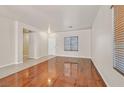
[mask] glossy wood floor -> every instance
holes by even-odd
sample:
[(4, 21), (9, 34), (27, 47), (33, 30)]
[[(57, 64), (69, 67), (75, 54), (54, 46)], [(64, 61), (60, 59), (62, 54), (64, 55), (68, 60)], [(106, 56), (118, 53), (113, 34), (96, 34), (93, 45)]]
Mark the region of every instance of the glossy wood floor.
[(54, 87), (104, 87), (106, 86), (104, 82), (94, 66), (90, 60), (90, 59), (75, 58), (61, 57), (56, 57), (44, 62), (26, 69), (17, 73), (11, 75), (7, 77), (0, 79), (0, 86), (3, 87), (45, 87), (49, 86)]

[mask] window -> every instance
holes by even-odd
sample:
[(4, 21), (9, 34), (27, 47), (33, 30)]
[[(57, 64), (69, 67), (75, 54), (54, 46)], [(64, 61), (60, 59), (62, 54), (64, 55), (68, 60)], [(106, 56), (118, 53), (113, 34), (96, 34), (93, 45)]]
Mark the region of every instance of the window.
[(72, 36), (70, 37), (64, 37), (64, 51), (78, 51), (78, 36)]
[(114, 67), (116, 70), (124, 75), (124, 6), (122, 6), (116, 5), (118, 6), (114, 6), (114, 50), (113, 48), (114, 52)]

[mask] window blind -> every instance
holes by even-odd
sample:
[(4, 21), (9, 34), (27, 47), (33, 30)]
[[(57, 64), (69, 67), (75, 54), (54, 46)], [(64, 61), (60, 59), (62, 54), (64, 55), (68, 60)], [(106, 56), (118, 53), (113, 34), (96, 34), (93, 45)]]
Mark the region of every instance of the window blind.
[(118, 71), (124, 75), (124, 6), (122, 5), (115, 5), (114, 8), (114, 68)]
[(78, 51), (78, 36), (72, 36), (70, 37), (64, 37), (64, 51)]

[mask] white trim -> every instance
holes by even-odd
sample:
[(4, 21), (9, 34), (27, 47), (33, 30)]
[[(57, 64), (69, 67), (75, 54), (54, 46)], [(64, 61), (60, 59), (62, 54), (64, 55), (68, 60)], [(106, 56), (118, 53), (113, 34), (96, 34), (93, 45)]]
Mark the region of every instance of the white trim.
[(15, 64), (18, 64), (18, 21), (15, 21)]
[(91, 59), (95, 67), (101, 76), (105, 83), (107, 87), (111, 87), (108, 83), (104, 76), (103, 75), (101, 71), (97, 65), (95, 61), (96, 60)]
[(30, 60), (30, 58), (33, 59), (37, 59), (37, 57), (29, 57)]
[(54, 56), (55, 58), (55, 55), (48, 55), (44, 56), (40, 56), (38, 57), (39, 56), (35, 57), (29, 57), (32, 58), (37, 59), (50, 56)]
[(22, 61), (17, 61), (19, 62), (15, 62), (15, 64), (20, 64), (24, 62)]
[(75, 56), (63, 55), (57, 55), (55, 56), (65, 57), (69, 57), (80, 58), (86, 58), (91, 59), (91, 57), (79, 56)]
[(42, 57), (40, 57), (30, 57), (28, 58), (38, 59)]
[(10, 63), (10, 64), (1, 65), (0, 68), (6, 67), (12, 65), (14, 65), (14, 63)]
[(65, 32), (72, 31), (83, 30), (92, 29), (92, 27), (87, 27), (83, 28), (80, 28), (67, 30), (57, 30), (54, 32)]
[(38, 56), (40, 57), (36, 56), (32, 56), (32, 58), (30, 55), (29, 60), (30, 58), (34, 59), (38, 59), (43, 57), (45, 56)]
[(113, 67), (115, 67), (115, 59), (114, 61), (115, 55), (115, 45), (114, 38), (115, 34), (114, 27), (115, 23), (114, 22), (114, 7), (112, 7), (112, 46), (113, 44), (112, 51), (112, 55), (113, 61), (112, 59)]
[(48, 55), (44, 56), (40, 56), (30, 57), (28, 58), (37, 59), (50, 56), (54, 56), (55, 57), (57, 55)]

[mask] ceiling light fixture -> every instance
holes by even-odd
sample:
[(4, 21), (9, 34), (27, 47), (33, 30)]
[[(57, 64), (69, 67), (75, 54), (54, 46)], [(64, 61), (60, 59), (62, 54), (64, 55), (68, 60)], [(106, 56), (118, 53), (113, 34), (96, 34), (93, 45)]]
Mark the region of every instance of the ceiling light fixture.
[(72, 28), (72, 26), (68, 26), (68, 28)]

